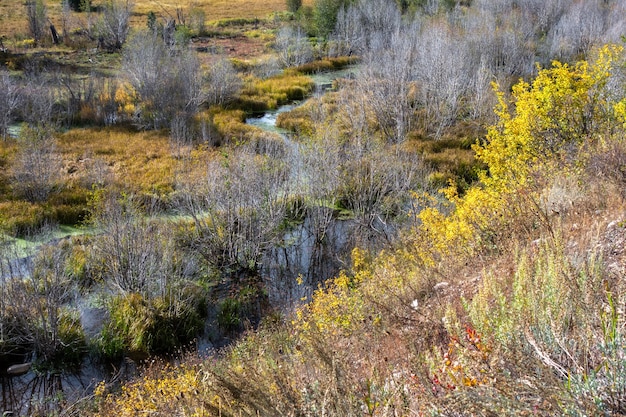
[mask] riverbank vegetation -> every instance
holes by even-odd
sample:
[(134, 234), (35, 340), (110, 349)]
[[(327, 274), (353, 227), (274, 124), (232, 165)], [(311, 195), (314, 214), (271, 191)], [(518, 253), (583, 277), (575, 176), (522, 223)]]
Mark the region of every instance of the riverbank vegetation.
[[(58, 4), (29, 0), (16, 16), (4, 15), (0, 73), (0, 362), (4, 409), (31, 415), (373, 415), (604, 415), (624, 413), (623, 305), (625, 70), (621, 2), (347, 1), (256, 3), (235, 15), (222, 3), (198, 2), (154, 10), (147, 3), (116, 0)], [(65, 379), (97, 363), (119, 369), (72, 391), (62, 389)], [(266, 128), (250, 119), (274, 115), (277, 125)]]

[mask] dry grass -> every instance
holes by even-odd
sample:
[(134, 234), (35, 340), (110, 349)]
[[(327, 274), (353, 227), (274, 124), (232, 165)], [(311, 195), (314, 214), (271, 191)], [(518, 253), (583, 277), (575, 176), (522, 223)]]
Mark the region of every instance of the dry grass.
[[(0, 142), (0, 228), (14, 235), (22, 235), (40, 226), (46, 221), (55, 221), (64, 224), (75, 224), (85, 217), (90, 192), (95, 184), (102, 186), (112, 186), (147, 198), (152, 203), (166, 204), (175, 188), (176, 175), (182, 168), (180, 155), (172, 148), (167, 132), (137, 132), (123, 127), (113, 128), (93, 128), (73, 129), (57, 137), (57, 148), (62, 160), (62, 185), (45, 201), (34, 205), (22, 200), (13, 191), (10, 169), (16, 149), (16, 141)], [(209, 157), (203, 147), (192, 152), (191, 160), (202, 161)], [(202, 171), (202, 163), (191, 163), (186, 168), (190, 176)]]
[[(206, 15), (207, 23), (215, 22), (226, 19), (236, 19), (240, 18), (253, 19), (266, 19), (271, 13), (286, 11), (286, 0), (269, 0), (265, 1), (257, 0), (191, 0), (173, 1), (137, 0), (131, 22), (134, 27), (145, 27), (147, 15), (151, 10), (158, 15), (176, 17), (176, 8), (187, 11), (193, 8), (201, 9)], [(25, 6), (23, 0), (3, 0), (0, 4), (0, 36), (12, 37), (16, 36), (21, 37), (27, 36), (28, 28)], [(62, 9), (60, 0), (47, 0), (46, 4), (50, 19), (58, 30), (61, 26)], [(72, 19), (76, 22), (82, 21), (86, 22), (87, 18), (86, 13), (72, 13)], [(92, 4), (96, 10), (105, 3), (105, 0), (93, 0)], [(312, 5), (314, 0), (304, 0), (304, 5)]]
[(174, 176), (179, 164), (178, 159), (173, 155), (167, 132), (134, 132), (121, 128), (105, 129), (87, 128), (71, 130), (59, 137), (59, 147), (64, 156), (65, 164), (77, 180), (89, 182), (95, 181), (112, 182), (121, 188), (162, 198), (166, 197), (173, 191), (175, 182)]

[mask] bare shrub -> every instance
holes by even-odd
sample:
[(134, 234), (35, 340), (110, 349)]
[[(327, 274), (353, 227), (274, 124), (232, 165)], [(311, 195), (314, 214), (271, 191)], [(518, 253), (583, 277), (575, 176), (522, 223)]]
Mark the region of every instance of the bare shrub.
[(138, 108), (135, 113), (135, 123), (142, 128), (158, 129), (171, 126), (172, 118), (178, 114), (194, 115), (202, 99), (200, 68), (198, 60), (192, 52), (186, 49), (171, 49), (167, 47), (161, 38), (151, 31), (143, 31), (132, 37), (123, 52), (123, 69), (127, 79), (137, 96)]
[(19, 117), (35, 129), (47, 129), (56, 125), (59, 120), (58, 108), (57, 106), (58, 100), (57, 90), (51, 78), (44, 68), (40, 68), (35, 62), (29, 62), (25, 71), (26, 80), (21, 91), (22, 95), (21, 104), (19, 110)]
[(286, 198), (289, 192), (285, 167), (270, 158), (240, 151), (228, 155), (225, 159), (216, 159), (207, 161), (206, 176), (193, 183), (181, 184), (181, 211), (193, 218), (197, 233), (195, 247), (208, 263), (223, 270), (243, 270), (256, 271), (263, 251), (277, 238), (277, 230), (284, 218)]
[(91, 220), (92, 224), (103, 232), (95, 240), (92, 250), (93, 257), (102, 265), (102, 277), (111, 288), (122, 294), (138, 293), (147, 299), (165, 296), (175, 281), (193, 276), (195, 265), (192, 258), (186, 259), (178, 257), (172, 234), (156, 221), (150, 221), (143, 216), (139, 210), (137, 202), (130, 196), (123, 197), (99, 190)]
[(214, 63), (210, 68), (207, 75), (207, 85), (204, 101), (209, 105), (223, 105), (230, 101), (239, 91), (243, 84), (231, 62), (224, 58)]
[(21, 196), (32, 202), (38, 202), (46, 200), (51, 193), (61, 185), (61, 161), (56, 151), (55, 140), (50, 132), (44, 129), (37, 129), (23, 128), (20, 137), (20, 147), (12, 168), (13, 186)]
[(21, 97), (21, 93), (19, 85), (16, 80), (14, 80), (6, 70), (0, 70), (0, 138), (6, 138), (8, 135), (8, 129), (12, 122), (15, 120), (16, 112), (20, 104)]
[[(66, 367), (77, 366), (86, 350), (84, 335), (76, 311), (67, 306), (73, 301), (76, 287), (66, 272), (68, 253), (68, 247), (62, 243), (46, 245), (33, 257), (27, 262), (18, 256), (19, 252), (8, 242), (0, 251), (0, 290), (2, 297), (0, 304), (0, 331), (2, 335), (0, 346), (0, 353), (9, 357), (12, 361), (19, 360), (19, 354), (34, 354), (37, 364), (43, 375), (48, 371), (55, 373)], [(10, 315), (16, 316), (11, 320)], [(35, 392), (34, 387), (31, 396)]]
[(401, 152), (393, 152), (393, 150), (375, 147), (365, 151), (356, 144), (346, 150), (346, 161), (342, 163), (341, 181), (337, 191), (340, 198), (339, 205), (353, 211), (358, 228), (358, 244), (363, 247), (375, 246), (374, 242), (382, 242), (390, 243), (395, 237), (402, 220), (408, 220), (408, 214), (411, 209), (411, 191), (420, 191), (425, 190), (429, 171), (419, 157)]
[(129, 32), (130, 26), (130, 18), (133, 12), (134, 4), (133, 0), (108, 0), (105, 4), (100, 18), (95, 26), (95, 36), (98, 40), (99, 47), (111, 50), (117, 50), (121, 49), (125, 42)]
[(605, 178), (617, 185), (622, 192), (622, 196), (626, 198), (626, 145), (618, 140), (608, 142), (600, 152), (594, 153), (589, 162), (587, 169), (591, 176), (596, 177)]
[(283, 67), (287, 67), (298, 66), (313, 61), (313, 51), (308, 39), (308, 37), (301, 27), (294, 28), (290, 26), (284, 26), (278, 33), (275, 43), (279, 58)]

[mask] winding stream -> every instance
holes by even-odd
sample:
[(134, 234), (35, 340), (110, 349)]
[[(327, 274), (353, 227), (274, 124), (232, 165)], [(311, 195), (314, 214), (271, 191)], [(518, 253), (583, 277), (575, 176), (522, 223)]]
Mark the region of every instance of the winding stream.
[[(284, 234), (279, 244), (274, 245), (266, 251), (261, 262), (261, 274), (271, 305), (286, 314), (290, 314), (295, 307), (311, 296), (312, 292), (322, 283), (336, 275), (338, 271), (346, 266), (353, 245), (350, 238), (352, 226), (351, 221), (337, 219), (329, 207), (316, 207), (311, 209), (301, 224), (295, 226)], [(282, 106), (275, 110), (266, 112), (260, 116), (252, 116), (246, 119), (246, 123), (266, 131), (279, 134), (283, 139), (290, 153), (290, 163), (293, 169), (292, 180), (296, 182), (300, 181), (302, 159), (300, 145), (289, 132), (276, 126), (278, 116), (282, 113), (290, 111), (304, 104), (307, 100)], [(315, 83), (315, 95), (321, 95), (331, 88), (334, 79), (354, 76), (355, 67), (349, 67), (342, 70), (311, 75)]]

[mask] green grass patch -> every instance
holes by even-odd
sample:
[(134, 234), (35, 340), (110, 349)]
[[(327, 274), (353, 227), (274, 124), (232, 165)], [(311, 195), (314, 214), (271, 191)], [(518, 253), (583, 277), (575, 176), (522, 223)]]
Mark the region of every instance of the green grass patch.
[(214, 21), (210, 23), (214, 26), (219, 28), (232, 27), (237, 27), (249, 25), (258, 25), (262, 23), (262, 20), (258, 18), (251, 18), (240, 17), (236, 18), (227, 18)]
[(190, 342), (202, 332), (206, 310), (206, 305), (204, 301), (204, 293), (200, 287), (190, 283), (177, 290), (172, 289), (167, 296), (147, 299), (136, 293), (116, 296), (110, 300), (108, 308), (110, 315), (110, 319), (103, 329), (95, 347), (99, 355), (110, 358), (116, 358), (128, 353), (141, 356), (146, 355), (170, 353)]
[(293, 101), (302, 100), (312, 93), (315, 84), (312, 78), (290, 71), (277, 76), (266, 79), (259, 79), (255, 77), (250, 77), (246, 80), (246, 84), (240, 95), (238, 102), (242, 109), (250, 112), (274, 109), (280, 106)]
[(315, 61), (308, 63), (302, 65), (295, 68), (295, 71), (299, 72), (303, 74), (313, 74), (321, 72), (330, 71), (335, 71), (343, 69), (358, 62), (358, 57), (351, 57), (343, 56), (345, 57), (326, 58), (322, 60)]

